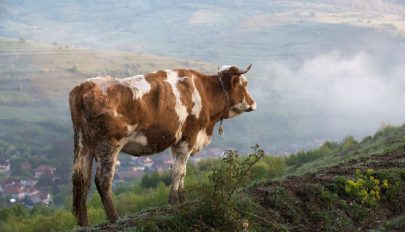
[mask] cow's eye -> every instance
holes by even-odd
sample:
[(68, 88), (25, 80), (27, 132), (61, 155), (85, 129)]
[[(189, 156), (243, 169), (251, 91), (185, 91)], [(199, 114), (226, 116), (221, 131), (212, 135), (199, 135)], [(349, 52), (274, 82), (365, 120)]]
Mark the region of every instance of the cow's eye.
[(243, 85), (245, 87), (247, 87), (248, 82), (244, 82)]

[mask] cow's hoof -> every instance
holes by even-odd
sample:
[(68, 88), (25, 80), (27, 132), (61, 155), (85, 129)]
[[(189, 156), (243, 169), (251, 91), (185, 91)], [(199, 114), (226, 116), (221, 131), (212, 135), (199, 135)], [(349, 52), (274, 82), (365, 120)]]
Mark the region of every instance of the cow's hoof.
[(83, 227), (88, 227), (90, 225), (89, 222), (90, 221), (79, 221), (77, 224), (78, 226)]
[(169, 204), (173, 205), (177, 205), (179, 202), (178, 193), (173, 191), (170, 193), (169, 200)]
[(183, 190), (179, 190), (178, 195), (179, 204), (180, 203), (184, 203), (185, 199), (185, 195)]
[(112, 224), (116, 223), (118, 221), (119, 217), (117, 215), (113, 215), (109, 217), (108, 216), (108, 221)]
[(169, 204), (172, 205), (178, 205), (179, 204), (179, 200), (178, 199), (174, 197), (170, 197), (169, 200)]

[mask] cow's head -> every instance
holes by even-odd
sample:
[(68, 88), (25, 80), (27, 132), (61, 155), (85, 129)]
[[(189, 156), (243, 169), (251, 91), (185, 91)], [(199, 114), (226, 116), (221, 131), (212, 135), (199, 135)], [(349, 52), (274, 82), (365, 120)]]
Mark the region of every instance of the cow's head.
[(229, 97), (228, 108), (229, 114), (227, 118), (231, 118), (241, 114), (245, 112), (250, 112), (256, 110), (256, 103), (253, 99), (249, 93), (247, 88), (248, 82), (247, 78), (244, 74), (250, 70), (251, 66), (250, 64), (245, 70), (242, 70), (237, 67), (233, 65), (231, 66), (223, 66), (219, 69), (218, 74), (222, 80), (224, 84), (225, 89), (227, 89), (228, 99)]

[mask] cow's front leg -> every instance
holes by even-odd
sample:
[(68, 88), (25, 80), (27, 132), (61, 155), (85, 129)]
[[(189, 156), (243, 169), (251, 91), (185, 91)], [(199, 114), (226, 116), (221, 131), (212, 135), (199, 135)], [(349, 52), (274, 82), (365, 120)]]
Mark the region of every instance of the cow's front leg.
[(184, 183), (184, 179), (186, 172), (186, 165), (188, 160), (190, 156), (188, 149), (187, 143), (183, 142), (176, 146), (171, 149), (171, 153), (173, 161), (172, 174), (172, 183), (171, 190), (169, 198), (169, 203), (172, 204), (182, 203), (184, 200), (184, 195), (183, 191)]

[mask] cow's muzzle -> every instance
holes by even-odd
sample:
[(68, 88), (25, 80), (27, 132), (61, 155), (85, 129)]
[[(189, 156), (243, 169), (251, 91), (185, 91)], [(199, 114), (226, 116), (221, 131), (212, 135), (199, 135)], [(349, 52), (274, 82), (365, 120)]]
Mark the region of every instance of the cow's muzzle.
[(245, 111), (247, 112), (251, 112), (256, 110), (256, 102), (255, 102)]

